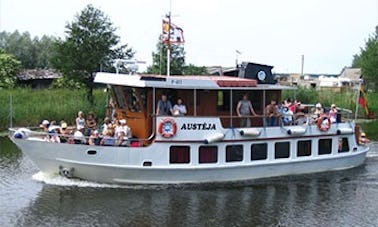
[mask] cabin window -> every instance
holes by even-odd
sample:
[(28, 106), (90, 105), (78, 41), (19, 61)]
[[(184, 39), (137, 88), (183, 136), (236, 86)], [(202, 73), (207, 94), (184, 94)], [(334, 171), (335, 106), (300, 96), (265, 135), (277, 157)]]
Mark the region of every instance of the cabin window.
[(306, 140), (302, 141), (298, 141), (297, 146), (297, 157), (306, 156), (310, 156), (311, 154), (311, 140)]
[(116, 101), (117, 107), (122, 108), (120, 109), (124, 109), (126, 106), (126, 102), (124, 94), (124, 87), (120, 86), (113, 86), (112, 89), (113, 87), (113, 92), (115, 96), (116, 100), (113, 101)]
[(331, 154), (332, 152), (332, 139), (319, 139), (318, 144), (318, 150), (319, 148), (318, 153), (320, 155)]
[(218, 111), (226, 111), (230, 110), (230, 91), (218, 91), (217, 98), (217, 107)]
[(216, 146), (200, 146), (199, 149), (199, 163), (217, 163), (218, 159), (218, 147)]
[(276, 159), (285, 158), (289, 158), (290, 154), (290, 142), (279, 142), (275, 143), (275, 157)]
[(267, 159), (267, 143), (261, 143), (259, 144), (252, 144), (251, 149), (251, 160), (263, 160)]
[(342, 137), (344, 138), (339, 138), (338, 143), (338, 152), (341, 153), (350, 151), (348, 139), (347, 137)]
[(190, 147), (188, 146), (171, 146), (170, 149), (170, 163), (173, 164), (182, 164), (189, 163), (190, 161)]
[(229, 145), (227, 146), (226, 147), (226, 162), (235, 162), (242, 161), (243, 159), (243, 145)]

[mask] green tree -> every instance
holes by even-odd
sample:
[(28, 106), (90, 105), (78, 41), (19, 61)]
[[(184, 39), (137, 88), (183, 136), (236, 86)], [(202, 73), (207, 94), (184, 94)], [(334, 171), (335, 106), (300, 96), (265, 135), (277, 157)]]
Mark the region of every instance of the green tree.
[(17, 78), (16, 75), (18, 72), (20, 68), (20, 62), (15, 59), (12, 55), (8, 54), (2, 49), (0, 49), (0, 89), (5, 88), (12, 88), (15, 86)]
[[(157, 74), (166, 75), (167, 73), (167, 45), (162, 43), (159, 38), (156, 52), (153, 52), (152, 55), (153, 61), (152, 65), (147, 67), (147, 73), (152, 74)], [(170, 54), (171, 55), (170, 62), (170, 74), (173, 75), (182, 75), (184, 74), (185, 62), (185, 54), (184, 47), (181, 45), (171, 45), (171, 49)]]
[[(206, 67), (202, 66), (196, 66), (192, 64), (186, 65), (185, 62), (185, 53), (183, 45), (171, 45), (171, 49), (170, 54), (171, 54), (170, 63), (170, 75), (202, 75), (207, 73)], [(159, 38), (159, 40), (157, 44), (157, 48), (156, 52), (152, 52), (153, 64), (147, 67), (147, 73), (152, 74), (156, 74), (167, 75), (167, 45), (162, 43)]]
[(353, 61), (352, 66), (361, 68), (364, 78), (369, 86), (370, 89), (372, 89), (376, 90), (376, 82), (378, 78), (378, 26), (376, 26), (376, 30), (374, 35), (369, 37), (366, 43), (364, 48), (361, 48), (360, 53), (355, 55)]
[(115, 34), (116, 29), (108, 17), (100, 10), (95, 8), (91, 5), (87, 5), (75, 18), (74, 21), (66, 26), (66, 32), (67, 36), (65, 40), (58, 40), (55, 47), (55, 54), (51, 60), (54, 67), (62, 72), (64, 76), (75, 81), (84, 83), (88, 89), (87, 97), (90, 102), (93, 102), (93, 85), (94, 73), (102, 70), (109, 71), (114, 60), (118, 58), (123, 59), (127, 59), (133, 57), (133, 51), (125, 45), (119, 45), (120, 41), (120, 37)]
[(50, 68), (49, 59), (52, 53), (53, 49), (52, 47), (55, 42), (56, 38), (48, 36), (44, 36), (40, 39), (37, 37), (32, 38), (28, 31), (21, 34), (16, 30), (12, 34), (4, 31), (0, 33), (0, 48), (3, 48), (7, 53), (12, 54), (15, 58), (21, 62), (21, 67), (24, 69), (47, 68)]

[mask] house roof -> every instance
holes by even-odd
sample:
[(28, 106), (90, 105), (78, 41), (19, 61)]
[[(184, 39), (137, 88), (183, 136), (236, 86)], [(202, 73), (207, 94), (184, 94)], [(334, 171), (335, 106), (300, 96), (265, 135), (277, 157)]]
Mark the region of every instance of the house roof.
[(17, 75), (18, 79), (23, 81), (32, 80), (51, 79), (56, 79), (62, 77), (62, 75), (61, 73), (51, 69), (28, 69), (22, 71)]
[(342, 71), (339, 77), (342, 78), (347, 78), (351, 80), (352, 81), (356, 81), (360, 79), (361, 77), (361, 68), (351, 68), (345, 67)]

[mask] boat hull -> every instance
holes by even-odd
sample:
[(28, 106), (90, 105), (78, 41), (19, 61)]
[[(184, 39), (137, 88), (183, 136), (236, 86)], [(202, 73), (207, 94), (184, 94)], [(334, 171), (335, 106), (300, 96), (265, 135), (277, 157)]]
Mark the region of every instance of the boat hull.
[[(143, 184), (170, 184), (193, 183), (229, 182), (289, 175), (303, 174), (337, 170), (352, 168), (361, 165), (364, 161), (369, 148), (364, 146), (359, 146), (357, 150), (337, 155), (325, 155), (312, 158), (300, 158), (269, 161), (260, 161), (236, 163), (232, 163), (225, 165), (217, 164), (186, 165), (174, 164), (163, 166), (150, 166), (121, 164), (132, 157), (129, 149), (134, 149), (132, 152), (142, 153), (144, 148), (95, 147), (84, 145), (58, 144), (12, 138), (13, 142), (27, 155), (29, 156), (42, 172), (50, 174), (56, 174), (63, 169), (69, 171), (69, 174), (75, 177), (86, 180), (106, 183)], [(88, 151), (93, 151), (96, 150), (97, 154), (92, 156), (88, 156)]]

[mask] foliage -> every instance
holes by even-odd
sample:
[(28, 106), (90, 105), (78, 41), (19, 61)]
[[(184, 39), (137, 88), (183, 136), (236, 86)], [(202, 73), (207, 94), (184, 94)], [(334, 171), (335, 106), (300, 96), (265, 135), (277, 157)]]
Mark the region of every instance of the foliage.
[[(155, 74), (166, 75), (167, 73), (167, 52), (168, 46), (162, 43), (159, 38), (159, 40), (156, 47), (157, 48), (156, 52), (152, 53), (153, 62), (151, 66), (148, 66), (147, 71), (147, 73), (151, 74)], [(185, 54), (184, 47), (181, 45), (171, 45), (171, 49), (170, 54), (171, 55), (170, 62), (170, 74), (173, 75), (182, 75), (184, 74), (185, 62)]]
[(41, 38), (36, 37), (32, 38), (28, 31), (21, 34), (17, 30), (12, 33), (4, 32), (6, 31), (0, 32), (0, 48), (3, 48), (6, 52), (15, 56), (15, 58), (21, 62), (21, 68), (25, 69), (46, 68), (50, 68), (51, 66), (49, 60), (52, 54), (53, 50), (53, 46), (57, 38), (50, 36), (44, 36)]
[(51, 85), (51, 88), (58, 88), (75, 89), (85, 89), (85, 84), (84, 84), (81, 82), (74, 79), (76, 78), (72, 78), (64, 77), (63, 75), (63, 77), (55, 79)]
[(91, 5), (87, 5), (75, 18), (74, 21), (66, 26), (66, 32), (67, 36), (65, 40), (58, 40), (55, 47), (56, 53), (52, 59), (53, 66), (62, 72), (67, 79), (75, 78), (75, 81), (85, 84), (88, 89), (87, 98), (92, 103), (92, 97), (94, 73), (103, 70), (108, 71), (116, 58), (126, 59), (133, 56), (132, 50), (125, 45), (119, 45), (120, 37), (115, 34), (116, 29), (108, 17), (100, 10), (95, 8)]
[(361, 68), (362, 72), (362, 74), (370, 87), (368, 88), (375, 90), (377, 85), (376, 82), (378, 78), (378, 26), (376, 26), (376, 30), (374, 35), (369, 37), (366, 43), (364, 48), (361, 48), (360, 53), (355, 55), (353, 61), (352, 66)]
[(2, 49), (0, 49), (0, 89), (5, 88), (13, 88), (17, 80), (16, 75), (18, 72), (20, 68), (20, 62), (15, 59), (12, 55), (8, 54)]
[(207, 74), (207, 70), (206, 67), (202, 66), (196, 66), (192, 64), (191, 64), (184, 66), (184, 75), (203, 75)]
[(13, 103), (12, 107), (13, 111), (13, 126), (38, 126), (43, 119), (54, 120), (58, 122), (64, 120), (73, 126), (78, 111), (81, 110), (87, 113), (90, 111), (94, 111), (99, 123), (105, 116), (105, 108), (107, 95), (103, 89), (94, 89), (94, 103), (93, 105), (88, 102), (86, 98), (86, 92), (82, 90), (56, 89), (49, 89), (37, 90), (16, 88), (11, 90), (2, 90), (0, 93), (0, 117), (0, 130), (9, 127), (10, 123), (10, 95), (12, 95)]

